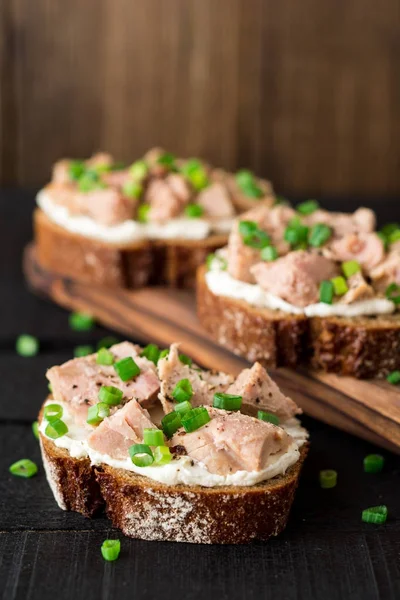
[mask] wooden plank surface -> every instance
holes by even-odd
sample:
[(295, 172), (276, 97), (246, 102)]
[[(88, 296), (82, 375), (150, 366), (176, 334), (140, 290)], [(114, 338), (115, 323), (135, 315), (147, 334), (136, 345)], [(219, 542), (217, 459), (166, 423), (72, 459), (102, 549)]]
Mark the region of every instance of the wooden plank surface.
[[(202, 366), (236, 374), (246, 366), (246, 362), (216, 344), (201, 327), (196, 319), (194, 294), (188, 291), (147, 288), (136, 291), (98, 288), (58, 276), (43, 270), (35, 259), (34, 246), (29, 246), (25, 252), (24, 268), (28, 283), (37, 292), (44, 294), (60, 305), (71, 310), (82, 310), (94, 315), (98, 321), (130, 337), (147, 342), (151, 340), (161, 346), (167, 346), (173, 341), (181, 341), (183, 350)], [(379, 381), (359, 381), (351, 378), (315, 372), (302, 368), (297, 370), (279, 369), (272, 373), (283, 390), (289, 395), (310, 415), (400, 454), (400, 392), (388, 383)]]

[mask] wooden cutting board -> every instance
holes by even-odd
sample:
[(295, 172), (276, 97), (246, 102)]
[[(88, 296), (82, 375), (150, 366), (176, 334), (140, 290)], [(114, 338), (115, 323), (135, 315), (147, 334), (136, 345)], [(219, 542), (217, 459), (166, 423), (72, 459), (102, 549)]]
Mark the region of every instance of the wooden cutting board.
[[(183, 352), (188, 354), (200, 365), (236, 374), (247, 365), (246, 361), (217, 345), (201, 327), (196, 319), (195, 298), (193, 292), (160, 288), (146, 288), (136, 291), (117, 289), (98, 288), (43, 270), (36, 260), (34, 245), (26, 247), (24, 258), (24, 270), (27, 281), (32, 290), (49, 298), (66, 309), (84, 311), (91, 314), (101, 323), (131, 338), (147, 343), (151, 341), (165, 347), (174, 341), (181, 341)], [(384, 448), (400, 454), (400, 390), (384, 381), (371, 380), (366, 381), (308, 370), (303, 368), (297, 370), (281, 369), (272, 370), (272, 374), (279, 386), (301, 406), (305, 413)]]

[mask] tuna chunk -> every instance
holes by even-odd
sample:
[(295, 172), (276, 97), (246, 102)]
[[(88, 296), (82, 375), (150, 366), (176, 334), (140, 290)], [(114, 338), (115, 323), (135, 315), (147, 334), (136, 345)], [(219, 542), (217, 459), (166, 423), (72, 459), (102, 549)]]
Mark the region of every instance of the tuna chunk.
[(110, 350), (114, 355), (118, 359), (128, 356), (132, 357), (141, 369), (141, 373), (135, 378), (126, 382), (121, 381), (115, 371), (113, 366), (105, 366), (96, 364), (96, 355), (73, 359), (60, 366), (55, 366), (48, 370), (47, 377), (52, 386), (53, 396), (56, 401), (67, 403), (70, 407), (71, 412), (75, 414), (78, 421), (86, 422), (88, 406), (98, 403), (98, 392), (101, 386), (111, 385), (122, 390), (124, 394), (124, 400), (137, 399), (143, 406), (150, 406), (156, 401), (159, 388), (159, 382), (153, 364), (145, 358), (138, 356), (139, 347), (127, 342), (113, 346)]
[(255, 265), (251, 270), (257, 282), (262, 288), (296, 306), (303, 307), (319, 301), (319, 286), (322, 281), (334, 277), (337, 273), (337, 268), (333, 262), (322, 256), (304, 251), (295, 251), (272, 262), (261, 262)]
[(199, 429), (191, 433), (186, 433), (181, 429), (171, 438), (170, 446), (183, 446), (188, 456), (204, 464), (211, 473), (225, 475), (243, 470), (250, 471), (259, 471), (267, 467), (271, 459), (276, 457), (285, 452), (293, 441), (291, 437), (282, 429), (271, 424), (237, 412), (229, 412), (208, 407), (211, 421)]
[(283, 394), (264, 368), (257, 361), (251, 368), (245, 369), (241, 372), (235, 381), (226, 391), (227, 394), (239, 395), (242, 396), (242, 406), (241, 411), (256, 416), (258, 409), (275, 414), (282, 420), (286, 420), (303, 411), (288, 397)]
[(374, 296), (375, 294), (373, 288), (367, 283), (362, 274), (359, 272), (348, 278), (347, 282), (349, 289), (347, 293), (341, 298), (341, 302), (346, 304), (350, 304), (357, 301), (365, 300)]
[(142, 408), (136, 400), (130, 400), (124, 407), (119, 409), (111, 416), (107, 418), (88, 436), (87, 441), (90, 448), (102, 454), (106, 454), (115, 459), (124, 459), (128, 457), (128, 453), (129, 447), (136, 443), (143, 443), (143, 430), (146, 428), (156, 428), (151, 420), (148, 411)]
[(163, 222), (178, 216), (183, 212), (184, 207), (188, 202), (191, 196), (190, 189), (181, 175), (170, 174), (166, 179), (153, 179), (148, 186), (145, 196), (145, 201), (150, 204), (149, 221)]
[(78, 205), (80, 214), (87, 215), (97, 222), (107, 226), (112, 226), (133, 218), (135, 200), (125, 197), (115, 189), (111, 188), (97, 189), (84, 194), (77, 194)]
[(211, 174), (211, 179), (214, 181), (222, 182), (228, 189), (234, 208), (239, 212), (247, 211), (262, 202), (268, 206), (272, 206), (274, 204), (275, 200), (271, 183), (264, 179), (256, 178), (256, 183), (263, 193), (261, 198), (256, 198), (246, 196), (238, 186), (234, 175), (222, 169), (214, 169)]
[(393, 248), (394, 244), (391, 249), (382, 262), (375, 266), (369, 273), (370, 277), (371, 277), (374, 289), (384, 293), (387, 287), (392, 283), (400, 284), (400, 247)]
[(175, 173), (172, 173), (167, 176), (165, 180), (171, 190), (175, 196), (179, 199), (183, 206), (187, 204), (190, 200), (193, 194), (191, 189), (189, 185), (183, 176)]
[(368, 271), (382, 261), (385, 254), (384, 245), (380, 237), (375, 233), (362, 233), (358, 234), (351, 234), (339, 239), (333, 240), (324, 251), (324, 255), (336, 261), (342, 262), (350, 260), (356, 260)]
[(235, 212), (228, 189), (223, 183), (215, 182), (200, 192), (197, 197), (196, 202), (203, 207), (206, 216), (213, 218), (227, 218), (235, 216)]
[(92, 157), (85, 161), (86, 166), (94, 168), (104, 166), (110, 166), (113, 164), (114, 160), (111, 154), (103, 152), (99, 152), (92, 155)]
[(53, 167), (52, 172), (52, 182), (59, 184), (68, 184), (71, 182), (69, 174), (69, 170), (70, 160), (68, 159), (63, 159), (56, 162)]
[(352, 234), (373, 232), (375, 228), (376, 222), (375, 214), (372, 210), (365, 208), (360, 208), (353, 213), (349, 213), (331, 212), (323, 210), (318, 210), (302, 219), (308, 225), (312, 225), (318, 223), (324, 223), (330, 226), (333, 230), (335, 236), (340, 237)]
[(109, 186), (121, 189), (131, 178), (129, 171), (129, 169), (122, 169), (120, 170), (110, 171), (102, 174), (102, 180)]

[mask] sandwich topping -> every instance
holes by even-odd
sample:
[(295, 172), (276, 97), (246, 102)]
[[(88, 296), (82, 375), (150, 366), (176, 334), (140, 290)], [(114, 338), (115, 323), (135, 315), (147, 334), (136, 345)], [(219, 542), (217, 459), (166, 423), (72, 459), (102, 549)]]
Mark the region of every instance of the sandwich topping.
[(99, 153), (85, 161), (61, 160), (54, 165), (51, 182), (40, 191), (37, 197), (37, 204), (53, 222), (72, 232), (111, 243), (127, 243), (143, 239), (203, 239), (212, 234), (225, 234), (229, 232), (237, 214), (259, 203), (273, 204), (274, 200), (270, 182), (256, 178), (250, 171), (239, 171), (236, 175), (214, 168), (197, 159), (180, 159), (160, 149), (156, 148), (151, 150), (140, 160), (129, 166), (119, 165), (109, 154)]
[(255, 207), (237, 219), (231, 232), (227, 247), (221, 250), (209, 261), (206, 281), (209, 288), (214, 294), (243, 300), (254, 306), (300, 315), (323, 317), (333, 315), (348, 317), (393, 313), (400, 302), (400, 227), (395, 224), (376, 232), (375, 215), (370, 209), (360, 208), (352, 214), (334, 213), (319, 209), (316, 201), (310, 201), (298, 206), (296, 210), (286, 205)]
[[(152, 344), (152, 360), (148, 360), (149, 347), (143, 350), (127, 341), (110, 347), (113, 364), (99, 364), (97, 354), (75, 359), (51, 369), (46, 373), (52, 387), (52, 398), (45, 404), (39, 432), (76, 458), (89, 458), (94, 465), (104, 464), (134, 472), (169, 485), (185, 484), (211, 487), (225, 485), (252, 485), (283, 473), (299, 459), (299, 448), (309, 436), (296, 417), (301, 411), (293, 401), (282, 393), (259, 363), (243, 370), (237, 378), (224, 374), (200, 369), (173, 344), (168, 351), (161, 352)], [(117, 366), (124, 361), (132, 361), (140, 370), (131, 371), (129, 378)], [(60, 434), (53, 435), (54, 426), (61, 421)]]

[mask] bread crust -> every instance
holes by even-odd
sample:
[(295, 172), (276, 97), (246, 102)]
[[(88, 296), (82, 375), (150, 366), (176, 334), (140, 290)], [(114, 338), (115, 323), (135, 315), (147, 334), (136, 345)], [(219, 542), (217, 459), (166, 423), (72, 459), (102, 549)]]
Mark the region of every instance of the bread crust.
[(165, 285), (176, 288), (187, 287), (194, 287), (197, 267), (204, 262), (208, 254), (227, 243), (227, 235), (214, 235), (202, 240), (159, 240), (155, 241), (143, 240), (127, 244), (110, 244), (70, 232), (51, 221), (41, 209), (37, 208), (34, 213), (34, 230), (38, 261), (43, 268), (56, 273), (92, 284), (130, 288), (138, 288), (148, 285)]
[(400, 369), (400, 313), (375, 317), (362, 317), (346, 318), (342, 317), (310, 318), (254, 307), (243, 301), (215, 295), (208, 288), (205, 278), (206, 269), (203, 265), (197, 271), (197, 309), (200, 322), (218, 343), (252, 362), (257, 360), (267, 367), (278, 367), (283, 366), (294, 367), (302, 363), (308, 364), (317, 369), (360, 378), (384, 377), (393, 370)]

